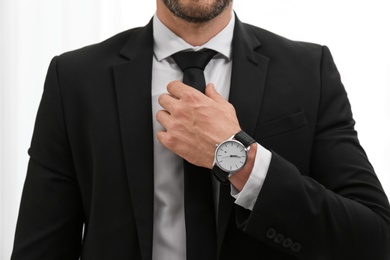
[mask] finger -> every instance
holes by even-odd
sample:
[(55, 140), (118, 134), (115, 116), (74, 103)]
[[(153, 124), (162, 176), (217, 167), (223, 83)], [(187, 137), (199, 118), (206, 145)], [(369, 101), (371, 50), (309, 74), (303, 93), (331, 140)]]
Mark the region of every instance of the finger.
[(165, 110), (161, 110), (156, 113), (156, 119), (158, 123), (166, 129), (168, 129), (170, 124), (169, 123), (171, 119), (171, 117), (169, 113)]
[(165, 131), (158, 131), (156, 135), (157, 139), (162, 145), (166, 147), (166, 145), (168, 137), (168, 133)]
[(167, 89), (168, 93), (179, 99), (182, 97), (182, 93), (188, 91), (192, 92), (193, 91), (198, 91), (192, 87), (187, 85), (182, 82), (178, 81), (172, 81), (174, 82), (170, 82), (167, 86)]
[(177, 98), (172, 96), (173, 95), (168, 94), (164, 93), (166, 94), (161, 94), (158, 99), (158, 102), (161, 106), (163, 108), (169, 112), (170, 110), (174, 105), (177, 100)]
[(175, 147), (175, 142), (171, 135), (166, 131), (158, 131), (156, 135), (157, 139), (163, 146), (172, 151)]
[(213, 83), (209, 83), (206, 87), (205, 92), (206, 96), (207, 96), (212, 99), (216, 102), (218, 103), (222, 102), (226, 102), (225, 98), (222, 97), (217, 91)]

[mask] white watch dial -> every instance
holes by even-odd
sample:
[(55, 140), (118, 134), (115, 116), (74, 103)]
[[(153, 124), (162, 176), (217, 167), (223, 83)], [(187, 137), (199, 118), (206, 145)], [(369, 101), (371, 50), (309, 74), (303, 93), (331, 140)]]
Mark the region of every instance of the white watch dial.
[(216, 150), (215, 155), (216, 164), (223, 170), (227, 172), (234, 172), (239, 170), (245, 165), (247, 158), (247, 149), (243, 145), (243, 144), (235, 140), (228, 140), (223, 142), (218, 146)]

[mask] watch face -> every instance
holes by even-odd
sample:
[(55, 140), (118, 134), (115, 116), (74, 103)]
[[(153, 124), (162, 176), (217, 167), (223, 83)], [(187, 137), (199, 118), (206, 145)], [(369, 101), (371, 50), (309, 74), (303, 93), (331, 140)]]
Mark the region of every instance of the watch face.
[(227, 140), (219, 145), (216, 150), (215, 155), (216, 164), (223, 170), (227, 172), (234, 172), (239, 170), (245, 165), (247, 158), (247, 149), (243, 145), (243, 144), (235, 140)]

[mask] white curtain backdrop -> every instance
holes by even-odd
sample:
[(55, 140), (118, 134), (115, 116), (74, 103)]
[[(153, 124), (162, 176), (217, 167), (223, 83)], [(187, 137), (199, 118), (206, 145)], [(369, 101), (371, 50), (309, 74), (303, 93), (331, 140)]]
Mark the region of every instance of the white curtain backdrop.
[[(11, 252), (16, 221), (21, 193), (26, 172), (28, 158), (27, 153), (32, 133), (36, 113), (40, 99), (47, 67), (52, 57), (66, 51), (104, 40), (114, 34), (132, 27), (145, 25), (155, 12), (155, 0), (33, 0), (0, 0), (0, 240), (0, 259), (9, 259)], [(292, 39), (319, 43), (330, 47), (349, 95), (357, 125), (360, 139), (388, 195), (390, 194), (390, 140), (389, 136), (390, 122), (390, 55), (389, 51), (390, 41), (389, 31), (390, 19), (387, 0), (349, 0), (345, 1), (333, 0), (324, 1), (306, 0), (285, 0), (271, 1), (249, 0), (241, 1), (235, 0), (235, 10), (241, 20), (264, 28)]]

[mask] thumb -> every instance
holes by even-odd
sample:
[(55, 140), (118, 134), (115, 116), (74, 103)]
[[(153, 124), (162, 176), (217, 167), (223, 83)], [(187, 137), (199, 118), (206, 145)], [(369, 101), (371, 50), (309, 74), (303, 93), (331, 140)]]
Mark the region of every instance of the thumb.
[(206, 96), (207, 96), (212, 99), (218, 103), (222, 101), (226, 102), (226, 101), (217, 91), (213, 83), (210, 83), (206, 86), (205, 91)]

